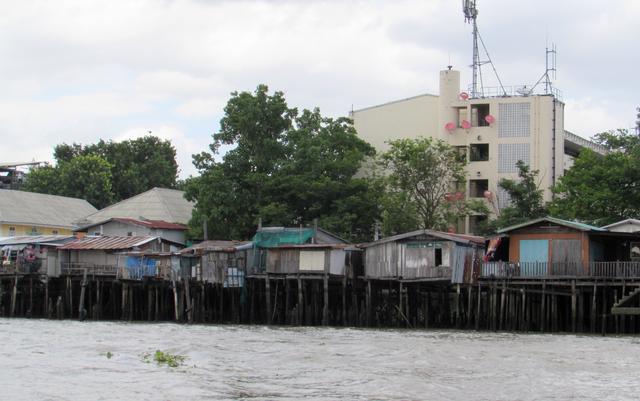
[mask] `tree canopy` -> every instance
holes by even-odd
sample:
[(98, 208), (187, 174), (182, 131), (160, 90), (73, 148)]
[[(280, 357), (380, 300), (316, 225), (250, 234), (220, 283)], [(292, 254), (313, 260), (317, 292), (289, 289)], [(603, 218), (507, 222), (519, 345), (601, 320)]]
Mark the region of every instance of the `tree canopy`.
[[(309, 224), (316, 218), (320, 226), (351, 240), (369, 239), (379, 211), (377, 193), (368, 179), (355, 177), (363, 160), (374, 153), (373, 147), (358, 138), (350, 120), (343, 118), (334, 119), (323, 117), (318, 109), (299, 111), (288, 106), (282, 92), (269, 93), (268, 86), (261, 85), (253, 92), (233, 92), (224, 110), (220, 132), (214, 134), (209, 151), (194, 155), (194, 163), (201, 176), (189, 179), (185, 184), (187, 198), (197, 202), (191, 225), (193, 235), (202, 236), (202, 222), (207, 221), (208, 237), (248, 239), (255, 231), (259, 218), (266, 225), (290, 225)], [(227, 152), (220, 151), (223, 145)]]
[(146, 136), (141, 138), (119, 142), (101, 140), (97, 143), (84, 146), (80, 144), (59, 144), (54, 149), (55, 166), (49, 166), (33, 169), (27, 176), (23, 189), (29, 191), (77, 197), (85, 199), (99, 208), (130, 197), (155, 187), (175, 188), (178, 168), (175, 158), (176, 152), (170, 141), (153, 136)]
[(543, 191), (539, 186), (538, 179), (539, 171), (529, 169), (531, 168), (521, 160), (516, 163), (518, 171), (518, 180), (503, 178), (499, 180), (498, 186), (506, 192), (510, 201), (509, 205), (500, 209), (498, 214), (495, 219), (488, 221), (486, 225), (482, 230), (484, 234), (492, 234), (498, 229), (521, 223), (530, 220), (542, 217), (547, 214), (547, 208), (543, 199)]
[[(414, 139), (400, 139), (389, 142), (391, 148), (381, 156), (381, 163), (388, 172), (389, 195), (407, 206), (399, 210), (396, 206), (384, 210), (393, 217), (394, 211), (409, 227), (416, 224), (419, 228), (446, 230), (456, 225), (457, 221), (475, 211), (486, 213), (486, 209), (480, 202), (468, 201), (451, 193), (457, 185), (465, 184), (465, 163), (454, 149), (445, 142), (431, 138), (418, 138)], [(396, 231), (405, 231), (408, 227), (392, 227)], [(415, 214), (413, 218), (405, 212), (413, 210)], [(388, 223), (383, 222), (383, 227), (389, 227)]]
[(617, 130), (598, 134), (594, 137), (595, 141), (611, 150), (606, 154), (601, 155), (587, 149), (583, 150), (574, 161), (574, 165), (560, 178), (557, 185), (553, 188), (555, 198), (551, 205), (551, 212), (555, 215), (569, 219), (576, 219), (596, 225), (604, 225), (627, 218), (637, 217), (640, 213), (640, 137), (625, 130)]

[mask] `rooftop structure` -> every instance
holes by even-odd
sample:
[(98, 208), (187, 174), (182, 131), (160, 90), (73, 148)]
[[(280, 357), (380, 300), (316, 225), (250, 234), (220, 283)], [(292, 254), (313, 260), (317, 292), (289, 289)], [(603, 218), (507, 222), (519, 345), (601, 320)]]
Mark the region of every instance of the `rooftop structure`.
[(78, 220), (90, 213), (94, 213), (97, 209), (83, 199), (13, 190), (0, 189), (0, 236), (37, 235), (64, 235), (71, 234)]
[(93, 213), (86, 215), (84, 219), (84, 225), (108, 220), (112, 218), (126, 218), (140, 220), (157, 220), (172, 223), (188, 224), (194, 205), (184, 198), (184, 192), (179, 190), (160, 188), (157, 187), (150, 190), (124, 200)]

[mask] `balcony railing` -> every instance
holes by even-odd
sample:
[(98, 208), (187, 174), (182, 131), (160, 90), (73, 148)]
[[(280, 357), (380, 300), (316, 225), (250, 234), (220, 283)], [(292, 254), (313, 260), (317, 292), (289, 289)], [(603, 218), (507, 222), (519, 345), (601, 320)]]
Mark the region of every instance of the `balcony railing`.
[(61, 271), (62, 275), (83, 275), (86, 268), (88, 275), (112, 276), (116, 276), (118, 270), (117, 266), (111, 265), (101, 265), (85, 263), (61, 263)]
[(548, 262), (483, 262), (481, 270), (480, 278), (515, 278), (578, 277), (615, 278), (640, 278), (640, 262), (628, 262), (616, 261), (614, 262), (590, 262), (586, 264), (575, 262), (547, 263)]

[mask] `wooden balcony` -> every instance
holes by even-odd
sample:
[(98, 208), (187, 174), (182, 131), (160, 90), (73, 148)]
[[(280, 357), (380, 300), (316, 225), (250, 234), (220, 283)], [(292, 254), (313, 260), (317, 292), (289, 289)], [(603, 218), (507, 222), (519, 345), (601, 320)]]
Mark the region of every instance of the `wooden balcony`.
[(640, 278), (640, 261), (635, 261), (631, 262), (613, 261), (611, 262), (590, 262), (586, 264), (578, 262), (549, 263), (545, 262), (486, 262), (482, 263), (480, 278), (490, 279), (493, 278), (529, 278), (533, 279), (552, 278)]

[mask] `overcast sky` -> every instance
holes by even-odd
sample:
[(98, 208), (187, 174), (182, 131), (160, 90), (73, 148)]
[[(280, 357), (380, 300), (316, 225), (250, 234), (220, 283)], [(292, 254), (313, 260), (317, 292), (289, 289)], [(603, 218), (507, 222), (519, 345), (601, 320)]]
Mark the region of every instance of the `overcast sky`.
[[(172, 141), (177, 149), (182, 178), (195, 173), (190, 155), (206, 149), (219, 125), (223, 109), (231, 91), (253, 90), (261, 82), (284, 92), (290, 106), (319, 107), (325, 115), (344, 116), (351, 110), (424, 93), (438, 93), (438, 72), (450, 63), (462, 72), (463, 87), (470, 83), (471, 25), (465, 24), (459, 0), (318, 1), (95, 1), (56, 1), (3, 1), (0, 20), (0, 161), (52, 160), (53, 145), (63, 142), (93, 143), (99, 140), (134, 138), (149, 132)], [(564, 93), (565, 128), (587, 138), (602, 130), (633, 126), (640, 93), (638, 41), (640, 37), (640, 5), (637, 0), (582, 1), (564, 0), (478, 0), (480, 31), (504, 85), (534, 84), (544, 71), (545, 44), (553, 42), (558, 46), (557, 87)], [(489, 68), (483, 69), (488, 84), (492, 84)]]

